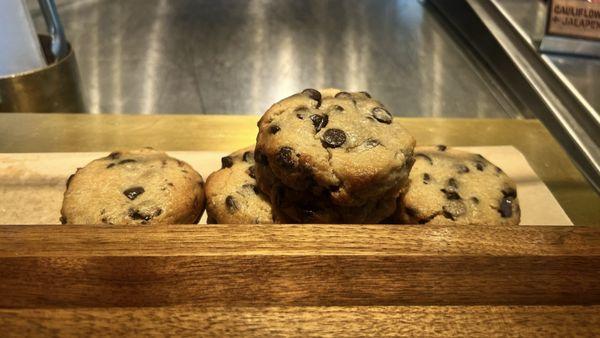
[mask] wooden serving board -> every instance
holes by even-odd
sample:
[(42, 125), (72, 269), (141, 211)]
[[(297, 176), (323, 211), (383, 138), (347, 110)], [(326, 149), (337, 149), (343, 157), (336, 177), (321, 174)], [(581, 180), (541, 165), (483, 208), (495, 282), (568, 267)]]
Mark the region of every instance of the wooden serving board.
[(121, 226), (0, 225), (0, 324), (3, 336), (49, 336), (195, 335), (278, 336), (282, 335), (369, 336), (399, 335), (428, 336), (580, 336), (598, 336), (600, 324), (600, 230), (592, 227), (520, 226), (512, 227), (464, 226), (330, 225), (187, 225), (135, 227)]
[[(0, 224), (57, 224), (60, 216), (60, 210), (67, 177), (79, 167), (83, 167), (92, 160), (106, 155), (108, 153), (93, 153), (20, 153), (0, 154)], [(522, 214), (521, 225), (572, 225), (571, 221), (549, 190), (534, 172), (523, 155), (512, 146), (494, 146), (492, 147), (471, 147), (459, 148), (481, 154), (500, 167), (517, 182)], [(205, 178), (212, 172), (220, 167), (220, 159), (227, 152), (195, 151), (175, 151), (167, 153), (189, 163)], [(200, 223), (207, 223), (205, 214)]]

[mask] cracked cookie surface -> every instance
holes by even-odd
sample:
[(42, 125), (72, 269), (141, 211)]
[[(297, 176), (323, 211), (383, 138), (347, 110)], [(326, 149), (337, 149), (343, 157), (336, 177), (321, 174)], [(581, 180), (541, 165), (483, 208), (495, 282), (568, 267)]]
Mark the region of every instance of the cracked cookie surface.
[(520, 220), (520, 211), (515, 182), (499, 168), (487, 160), (483, 156), (449, 148), (443, 145), (431, 147), (416, 147), (415, 152), (415, 162), (410, 173), (408, 190), (398, 198), (398, 207), (393, 218), (394, 222), (406, 224), (433, 224), (518, 225)]
[(282, 219), (274, 215), (268, 196), (261, 192), (257, 185), (255, 178), (254, 155), (254, 145), (237, 151), (221, 159), (222, 168), (210, 175), (207, 179), (205, 187), (206, 191), (208, 223), (233, 224), (258, 224), (279, 223)]
[(149, 148), (136, 150), (113, 152), (106, 157), (94, 160), (68, 178), (61, 211), (61, 224), (182, 224), (197, 223), (201, 217), (205, 204), (203, 179), (191, 166), (182, 161), (169, 157), (166, 153)]
[[(405, 185), (413, 159), (412, 155), (415, 141), (384, 106), (365, 92), (348, 93), (335, 89), (321, 90), (307, 89), (275, 104), (264, 114), (258, 124), (259, 129), (255, 155), (256, 161), (269, 169), (275, 179), (288, 188), (326, 198), (331, 205), (346, 207), (359, 207), (378, 199), (387, 194), (397, 194)], [(261, 180), (262, 171), (257, 171), (257, 180)]]

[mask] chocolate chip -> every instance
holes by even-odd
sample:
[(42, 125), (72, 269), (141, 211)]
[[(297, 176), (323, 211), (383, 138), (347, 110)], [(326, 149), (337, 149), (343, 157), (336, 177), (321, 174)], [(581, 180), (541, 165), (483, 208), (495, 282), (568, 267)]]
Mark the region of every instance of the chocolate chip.
[(460, 164), (460, 165), (457, 166), (458, 169), (458, 173), (466, 173), (470, 172), (470, 169), (465, 165)]
[(242, 158), (244, 162), (253, 163), (254, 163), (254, 155), (252, 151), (247, 151), (243, 154)]
[(117, 159), (121, 156), (121, 152), (114, 152), (110, 153), (107, 157), (110, 159)]
[(106, 166), (107, 169), (111, 168), (116, 165), (115, 163), (111, 163)]
[(269, 127), (269, 131), (271, 134), (275, 134), (281, 130), (279, 126), (275, 125), (273, 125)]
[(514, 189), (509, 187), (501, 191), (504, 197), (509, 197), (516, 198), (517, 196), (517, 191)]
[(303, 89), (302, 94), (303, 94), (314, 100), (319, 101), (321, 100), (321, 94), (320, 92), (316, 90), (311, 88), (308, 88), (304, 90)]
[(299, 113), (296, 114), (296, 115), (299, 119), (303, 120), (304, 119), (304, 115)]
[(137, 162), (136, 160), (132, 159), (124, 159), (126, 160), (122, 160), (116, 164), (120, 165), (128, 163), (133, 163)]
[(339, 129), (332, 128), (327, 130), (323, 133), (322, 140), (323, 147), (328, 148), (336, 148), (342, 146), (346, 141), (346, 135), (344, 131)]
[(476, 162), (475, 165), (477, 169), (477, 170), (482, 171), (484, 170), (485, 164), (482, 162)]
[(255, 161), (256, 161), (261, 164), (266, 166), (269, 163), (268, 160), (267, 156), (264, 154), (259, 150), (257, 151), (255, 151), (254, 157)]
[(447, 149), (447, 146), (443, 145), (438, 145), (436, 146), (438, 150), (443, 152), (444, 151)]
[(282, 167), (287, 169), (291, 169), (295, 167), (296, 165), (295, 161), (294, 160), (294, 150), (290, 147), (285, 146), (281, 148), (280, 148), (276, 156), (276, 160), (278, 164)]
[(430, 176), (428, 173), (424, 173), (423, 176), (423, 183), (425, 184), (429, 184), (430, 182), (431, 177)]
[(451, 188), (449, 187), (442, 189), (439, 190), (445, 194), (447, 199), (450, 200), (460, 200), (461, 198), (459, 194)]
[(175, 185), (173, 183), (169, 182), (168, 181), (167, 185), (172, 187)]
[(504, 197), (501, 199), (499, 212), (503, 218), (507, 218), (512, 216), (512, 212), (513, 198), (511, 197)]
[(247, 169), (247, 173), (251, 178), (256, 179), (256, 173), (255, 168), (256, 167), (252, 166)]
[(220, 169), (228, 168), (232, 167), (233, 163), (233, 161), (232, 157), (228, 156), (226, 156), (221, 158), (222, 168)]
[(147, 222), (154, 218), (162, 213), (162, 209), (158, 208), (151, 214), (145, 214), (141, 212), (137, 209), (131, 208), (129, 208), (128, 213), (128, 215), (131, 219), (136, 220), (142, 220), (141, 224), (147, 224)]
[(144, 188), (139, 186), (137, 186), (125, 190), (123, 193), (127, 198), (131, 200), (135, 200), (137, 197), (145, 192)]
[(393, 119), (391, 113), (390, 113), (385, 109), (381, 107), (377, 107), (373, 108), (372, 113), (373, 117), (378, 121), (382, 123), (389, 124), (391, 124)]
[(364, 144), (367, 149), (370, 149), (375, 147), (381, 144), (379, 140), (374, 139), (370, 138), (371, 139), (367, 139)]
[(343, 91), (342, 91), (338, 93), (333, 97), (338, 98), (342, 98), (346, 99), (348, 98), (352, 98), (352, 95), (350, 93)]
[[(147, 221), (151, 220), (153, 216), (151, 215), (140, 213), (140, 211), (136, 209), (130, 208), (128, 211), (129, 217), (134, 220), (142, 220)], [(141, 223), (145, 224), (144, 222)]]
[(447, 185), (450, 187), (454, 188), (458, 188), (458, 185), (455, 179), (454, 178), (450, 178), (448, 181)]
[(227, 209), (229, 213), (234, 213), (239, 210), (239, 208), (236, 201), (234, 197), (230, 195), (228, 195), (225, 200), (225, 202)]
[(417, 157), (421, 157), (425, 159), (429, 162), (430, 165), (433, 165), (433, 160), (428, 155), (421, 153), (417, 153), (413, 156), (416, 158)]
[(498, 174), (503, 172), (503, 170), (501, 168), (497, 167), (495, 167), (496, 174), (497, 172)]
[(452, 200), (460, 200), (461, 198), (457, 191), (458, 185), (455, 179), (454, 178), (450, 178), (447, 183), (447, 186), (443, 189), (439, 190), (441, 191), (445, 194), (447, 199)]
[(63, 216), (62, 215), (59, 219), (61, 224), (67, 224), (67, 218)]
[(323, 128), (327, 126), (328, 122), (328, 115), (324, 115), (314, 114), (309, 116), (314, 126), (315, 130), (317, 133)]
[(317, 101), (317, 108), (320, 106), (321, 102), (321, 93), (318, 91), (314, 89), (310, 88), (303, 90), (302, 93), (303, 94), (316, 101)]
[(68, 188), (74, 176), (74, 174), (71, 174), (68, 178), (66, 182), (66, 188)]
[(367, 98), (371, 98), (371, 96), (368, 92), (364, 91), (359, 92), (361, 93), (367, 97)]
[(448, 211), (447, 210), (443, 210), (443, 216), (446, 218), (450, 219), (454, 221), (455, 219), (453, 215)]
[(471, 201), (476, 204), (479, 204), (480, 201), (479, 200), (477, 197), (471, 197)]

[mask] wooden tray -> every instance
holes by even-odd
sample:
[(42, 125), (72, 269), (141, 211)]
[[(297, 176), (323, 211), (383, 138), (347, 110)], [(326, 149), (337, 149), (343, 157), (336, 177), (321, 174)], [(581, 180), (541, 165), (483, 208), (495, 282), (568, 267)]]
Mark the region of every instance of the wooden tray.
[[(0, 224), (57, 224), (61, 213), (59, 213), (67, 177), (75, 171), (77, 167), (82, 167), (92, 160), (106, 155), (107, 153), (18, 153), (16, 154), (0, 154)], [(515, 147), (505, 146), (496, 146), (492, 147), (480, 147), (458, 148), (480, 153), (502, 169), (517, 182), (522, 214), (521, 225), (572, 225), (571, 221), (548, 189), (531, 168), (523, 155)], [(206, 178), (209, 174), (220, 167), (220, 158), (228, 153), (207, 151), (185, 152), (174, 151), (168, 153), (189, 163)], [(205, 214), (200, 223), (207, 223)]]
[(364, 336), (401, 335), (434, 336), (509, 335), (514, 336), (579, 335), (594, 336), (600, 328), (600, 230), (586, 227), (478, 227), (472, 226), (452, 227), (372, 225), (190, 225), (135, 227), (110, 226), (0, 225), (0, 325), (2, 333), (16, 336), (49, 335), (105, 336), (110, 335), (231, 335), (254, 336), (292, 335)]

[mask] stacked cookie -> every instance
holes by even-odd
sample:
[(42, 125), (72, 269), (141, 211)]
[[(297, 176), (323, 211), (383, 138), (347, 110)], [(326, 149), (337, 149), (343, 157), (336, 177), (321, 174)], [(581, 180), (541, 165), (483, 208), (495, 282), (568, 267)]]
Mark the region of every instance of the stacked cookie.
[[(406, 188), (408, 175), (413, 162), (413, 150), (415, 141), (382, 104), (371, 98), (367, 92), (351, 93), (332, 89), (320, 91), (308, 89), (274, 104), (263, 116), (258, 123), (259, 130), (254, 156), (256, 181), (260, 194), (268, 197), (275, 213), (281, 215), (280, 219), (295, 223), (378, 223), (396, 211), (396, 200), (401, 190)], [(213, 185), (214, 177), (208, 177), (207, 186)], [(209, 216), (218, 215), (209, 208)], [(212, 199), (209, 194), (209, 207)], [(216, 205), (223, 205), (216, 200)]]
[(502, 170), (479, 155), (451, 149), (442, 145), (434, 147), (415, 147), (415, 141), (384, 106), (365, 92), (350, 93), (334, 89), (321, 90), (308, 89), (275, 103), (258, 122), (259, 129), (256, 146), (240, 150), (222, 159), (222, 169), (210, 175), (207, 180), (207, 212), (211, 223), (376, 223), (380, 222), (406, 224), (498, 224), (515, 225), (519, 223), (520, 213), (515, 184)]

